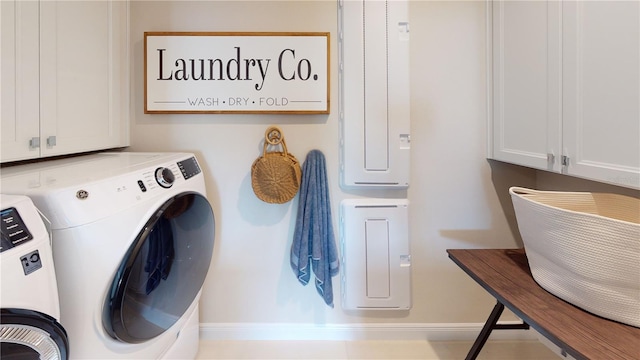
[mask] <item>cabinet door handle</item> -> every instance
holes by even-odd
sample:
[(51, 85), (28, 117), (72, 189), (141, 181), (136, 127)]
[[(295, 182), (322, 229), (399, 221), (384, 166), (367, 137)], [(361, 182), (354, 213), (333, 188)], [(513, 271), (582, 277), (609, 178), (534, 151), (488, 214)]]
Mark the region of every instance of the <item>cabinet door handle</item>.
[(570, 160), (569, 156), (563, 155), (561, 159), (561, 165), (566, 167), (569, 166)]
[(32, 137), (29, 142), (29, 148), (31, 149), (35, 149), (40, 147), (40, 138), (38, 137)]
[(49, 136), (46, 141), (47, 145), (47, 146), (52, 147), (56, 145), (56, 136)]
[(555, 155), (552, 153), (548, 153), (547, 156), (547, 163), (551, 164), (555, 163)]

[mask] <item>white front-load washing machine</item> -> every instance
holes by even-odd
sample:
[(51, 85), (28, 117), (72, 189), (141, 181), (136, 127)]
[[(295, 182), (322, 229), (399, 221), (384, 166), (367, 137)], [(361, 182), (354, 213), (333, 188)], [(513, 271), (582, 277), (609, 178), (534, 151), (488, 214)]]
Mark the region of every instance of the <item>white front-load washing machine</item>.
[(65, 329), (58, 321), (60, 314), (57, 284), (49, 234), (43, 221), (31, 200), (24, 196), (0, 195), (0, 230), (1, 236), (0, 255), (0, 356), (4, 359), (45, 359), (50, 360), (67, 359), (69, 343)]
[(198, 302), (212, 256), (215, 228), (213, 211), (206, 197), (204, 176), (194, 155), (187, 153), (149, 153), (117, 152), (95, 154), (3, 168), (1, 179), (1, 192), (27, 195), (51, 222), (54, 255), (60, 300), (61, 320), (71, 340), (70, 358), (146, 359), (194, 358), (198, 351), (199, 339)]

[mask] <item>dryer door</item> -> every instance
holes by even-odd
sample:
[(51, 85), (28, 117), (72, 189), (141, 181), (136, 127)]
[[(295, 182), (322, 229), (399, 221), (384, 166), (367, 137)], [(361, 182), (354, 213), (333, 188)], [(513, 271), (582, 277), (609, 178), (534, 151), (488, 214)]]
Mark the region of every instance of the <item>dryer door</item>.
[(68, 342), (67, 335), (63, 327), (52, 317), (36, 311), (21, 309), (1, 309), (0, 316), (0, 353), (3, 359), (65, 360), (68, 359)]
[(103, 324), (107, 332), (113, 337), (127, 343), (140, 343), (160, 335), (178, 321), (193, 302), (200, 291), (209, 268), (213, 249), (215, 229), (213, 211), (205, 197), (196, 193), (190, 192), (180, 194), (165, 202), (148, 221), (129, 249), (114, 278), (104, 307)]

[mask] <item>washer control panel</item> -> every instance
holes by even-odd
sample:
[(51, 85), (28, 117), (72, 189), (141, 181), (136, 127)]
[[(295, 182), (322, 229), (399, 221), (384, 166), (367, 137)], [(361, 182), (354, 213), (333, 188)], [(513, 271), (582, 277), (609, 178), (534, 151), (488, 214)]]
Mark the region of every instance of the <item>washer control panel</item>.
[(177, 164), (185, 179), (186, 180), (200, 173), (201, 171), (200, 167), (195, 158), (196, 157), (191, 157), (191, 158), (178, 162)]
[[(176, 182), (187, 180), (201, 173), (201, 169), (195, 157), (191, 157), (175, 163), (170, 163), (164, 166), (161, 166), (151, 171), (147, 171), (142, 174), (142, 178), (137, 179), (137, 184), (139, 188), (143, 193), (147, 193), (149, 191), (153, 191), (158, 188), (165, 189), (171, 188)], [(182, 178), (179, 177), (181, 173)]]
[(11, 207), (6, 209), (1, 210), (0, 214), (1, 220), (0, 226), (1, 238), (0, 252), (1, 252), (20, 245), (28, 241), (33, 239), (33, 236), (28, 229), (15, 207)]

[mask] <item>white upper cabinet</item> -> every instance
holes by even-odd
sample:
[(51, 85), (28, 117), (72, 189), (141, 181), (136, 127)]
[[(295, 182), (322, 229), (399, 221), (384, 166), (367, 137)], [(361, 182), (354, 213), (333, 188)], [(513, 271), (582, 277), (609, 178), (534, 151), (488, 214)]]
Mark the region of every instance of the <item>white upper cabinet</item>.
[(491, 74), (491, 133), (490, 158), (539, 169), (547, 170), (634, 188), (640, 188), (640, 1), (493, 1), (489, 7), (490, 33), (488, 37), (492, 61), (489, 70)]
[(561, 150), (561, 117), (560, 30), (559, 25), (560, 3), (549, 3), (537, 1), (494, 1), (491, 9), (492, 21), (492, 36), (488, 42), (492, 43), (493, 73), (493, 158), (499, 160), (541, 169), (556, 170), (561, 169), (553, 157), (559, 157)]
[(1, 126), (0, 155), (3, 161), (17, 159), (35, 158), (39, 156), (40, 135), (39, 127), (39, 34), (38, 3), (33, 1), (0, 1), (0, 96), (0, 120)]
[(2, 161), (5, 162), (104, 149), (128, 145), (129, 99), (128, 1), (1, 1), (2, 47), (1, 51), (2, 79)]
[(640, 1), (565, 1), (563, 5), (563, 112), (563, 144), (568, 161), (568, 173), (587, 178), (640, 188)]

